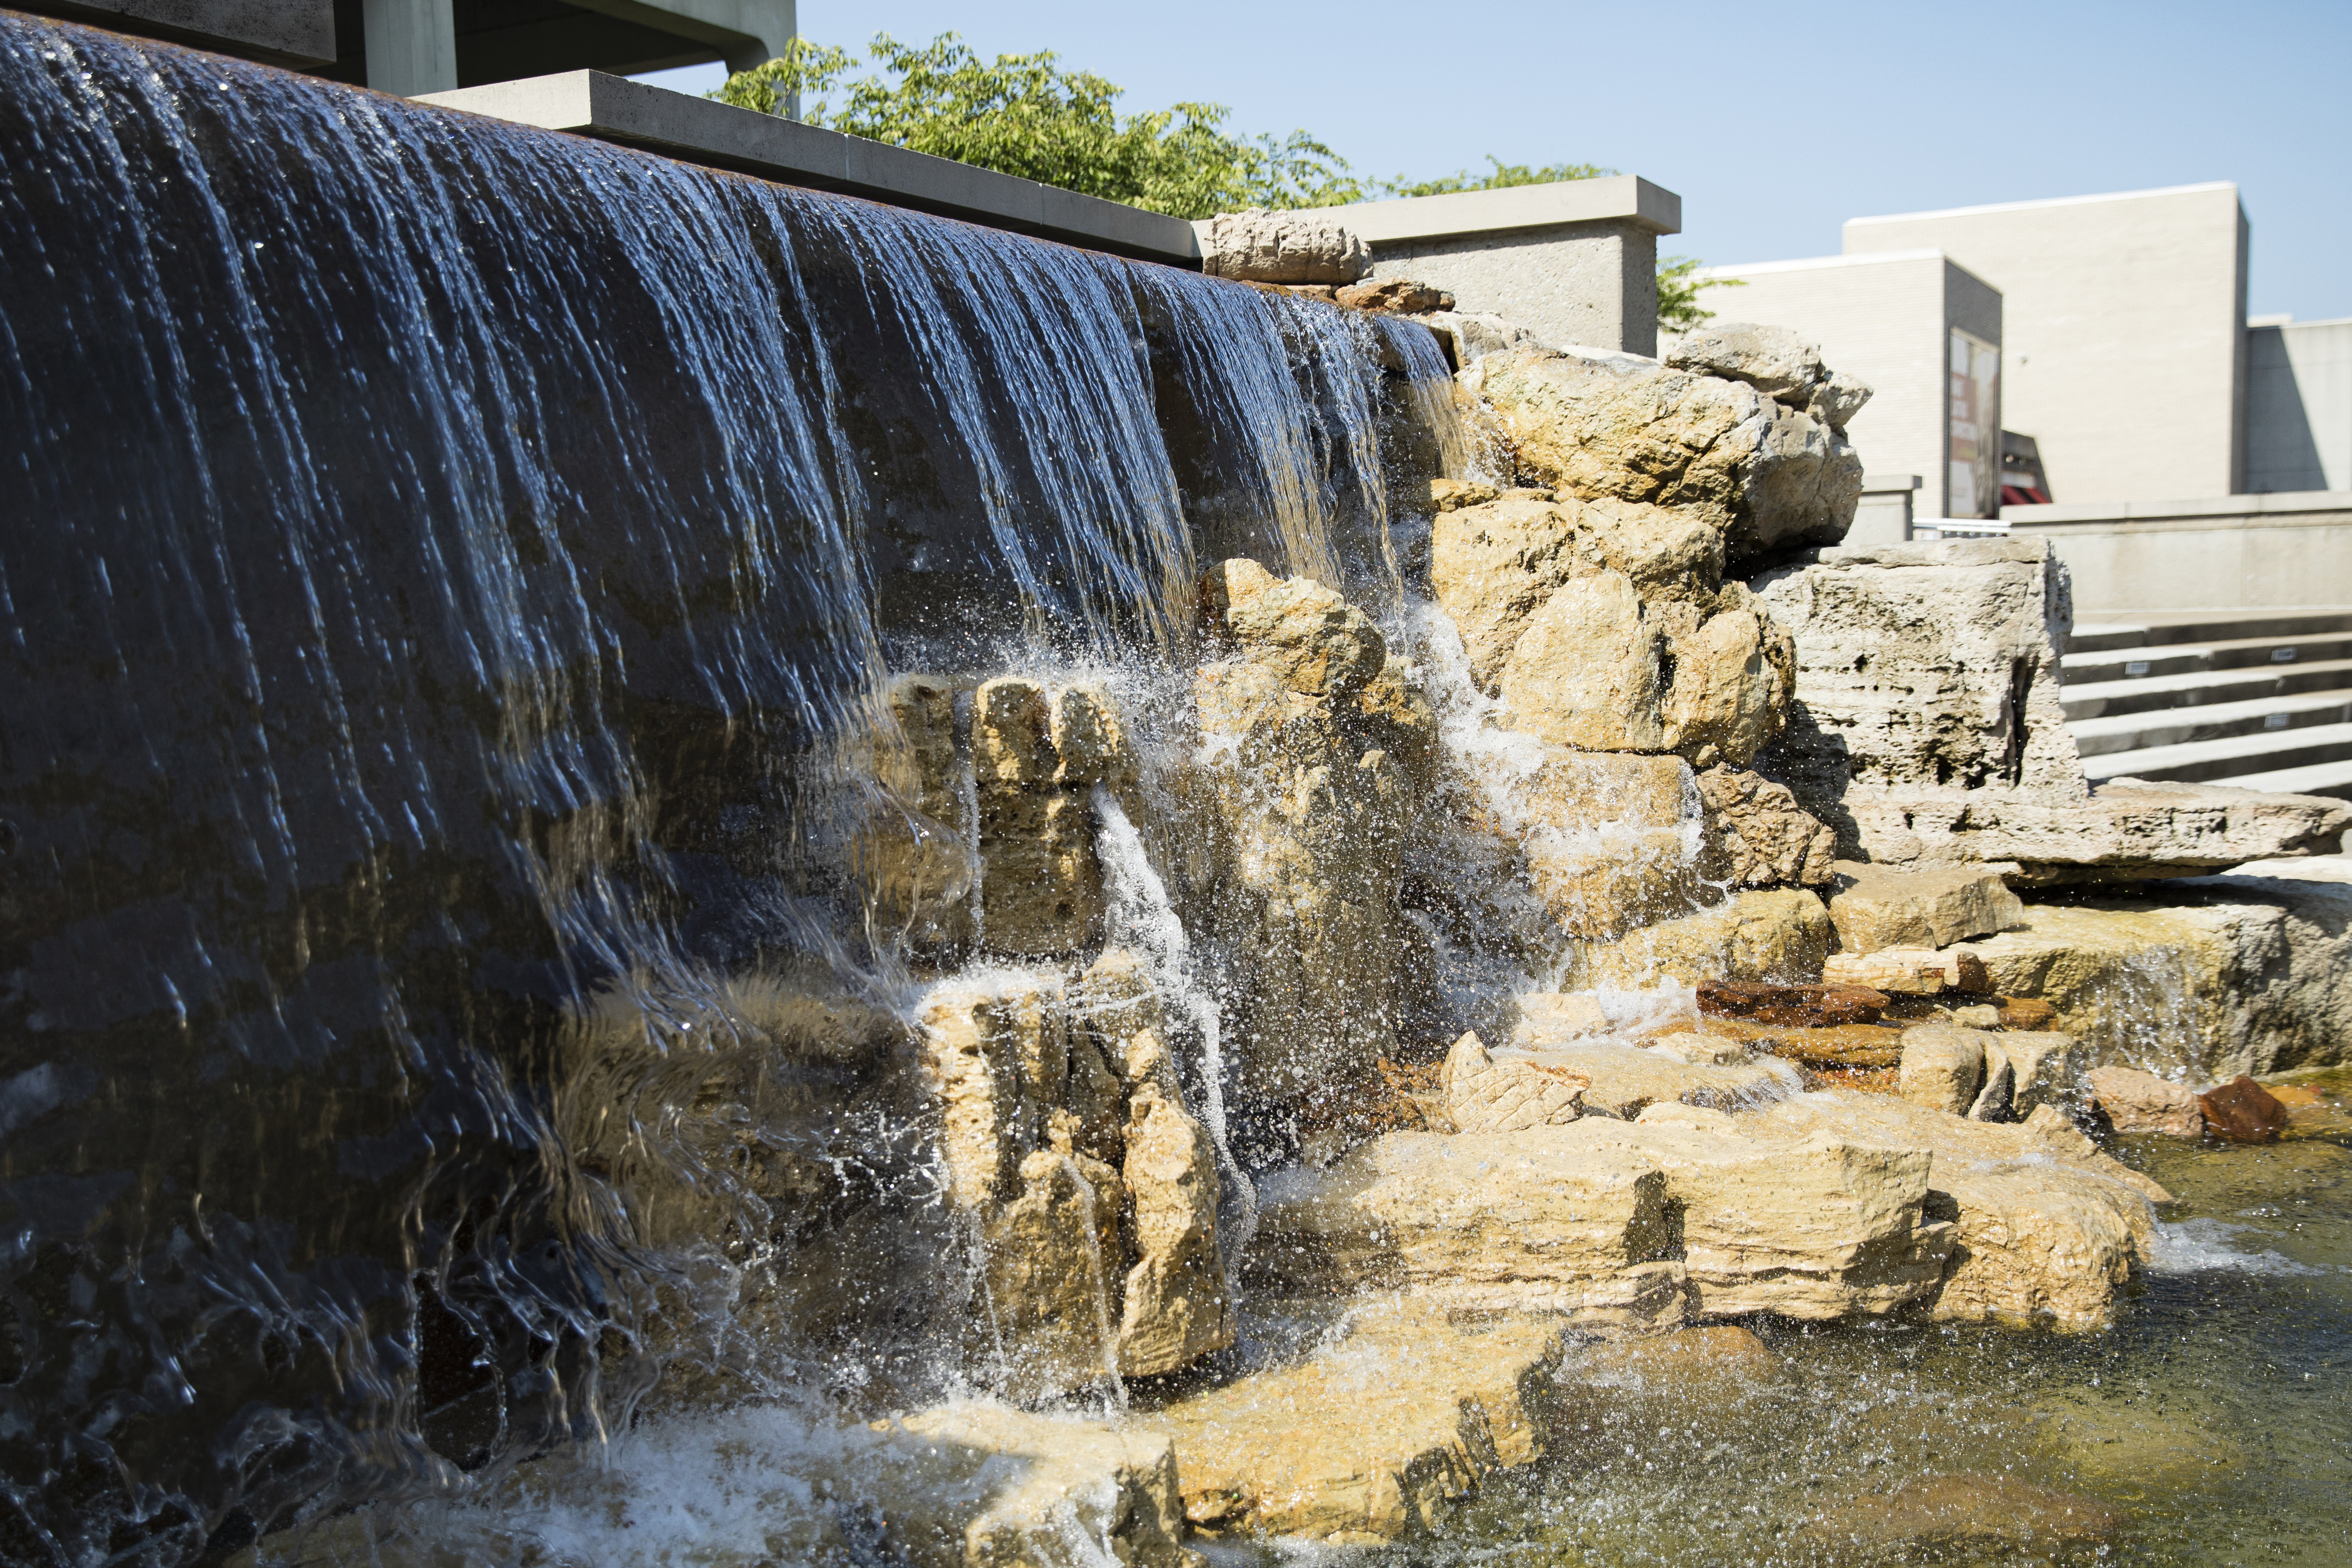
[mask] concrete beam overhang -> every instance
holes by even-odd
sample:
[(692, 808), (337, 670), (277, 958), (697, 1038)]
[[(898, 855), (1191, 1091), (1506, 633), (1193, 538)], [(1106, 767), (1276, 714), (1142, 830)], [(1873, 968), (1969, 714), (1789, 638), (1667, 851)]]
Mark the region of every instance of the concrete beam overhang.
[(1549, 229), (1575, 224), (1614, 222), (1660, 234), (1678, 233), (1681, 226), (1681, 197), (1634, 174), (1348, 205), (1320, 210), (1322, 215), (1336, 218), (1373, 247), (1459, 236)]
[(333, 0), (29, 0), (21, 10), (285, 67), (311, 69), (332, 65), (338, 57)]
[(582, 134), (693, 163), (810, 188), (845, 194), (1110, 253), (1197, 270), (1202, 254), (1191, 222), (600, 72), (583, 70), (423, 95), (417, 101), (547, 129)]

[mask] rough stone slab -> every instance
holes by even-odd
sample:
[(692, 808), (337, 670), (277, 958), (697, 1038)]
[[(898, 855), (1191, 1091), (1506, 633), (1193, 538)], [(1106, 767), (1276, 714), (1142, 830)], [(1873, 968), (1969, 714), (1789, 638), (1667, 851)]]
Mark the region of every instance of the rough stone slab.
[(2053, 1004), (2060, 1025), (2083, 1041), (2090, 1062), (2135, 1067), (2201, 1083), (2342, 1061), (2352, 1044), (2352, 883), (2230, 877), (2167, 882), (2160, 900), (2102, 900), (2030, 906), (2028, 928), (1963, 944), (1985, 963), (1992, 991)]
[(2054, 1108), (2044, 1106), (2021, 1125), (1973, 1121), (1886, 1097), (1834, 1090), (1811, 1094), (1739, 1120), (1751, 1136), (1798, 1138), (1823, 1133), (1865, 1144), (1926, 1150), (1935, 1156), (1929, 1175), (1931, 1215), (1943, 1194), (1958, 1227), (1953, 1267), (1926, 1309), (1934, 1319), (1998, 1321), (2086, 1331), (2111, 1324), (2117, 1293), (2146, 1258), (2154, 1236), (2153, 1203), (2170, 1200), (2165, 1189), (2101, 1153)]
[(1941, 951), (1925, 947), (1890, 947), (1864, 952), (1840, 952), (1831, 955), (1823, 964), (1823, 978), (1828, 983), (1903, 994), (1936, 994), (1949, 991), (1984, 993), (1990, 989), (1990, 974), (1978, 954), (1965, 946)]
[(1571, 1130), (1577, 1139), (1595, 1148), (1612, 1148), (1664, 1171), (1669, 1200), (1681, 1205), (1685, 1279), (1693, 1316), (1724, 1318), (1762, 1311), (1810, 1321), (1882, 1313), (1932, 1295), (1940, 1286), (1952, 1240), (1952, 1226), (1922, 1218), (1932, 1157), (1925, 1151), (1864, 1145), (1824, 1135), (1792, 1143), (1753, 1141), (1740, 1134), (1737, 1117), (1703, 1125), (1589, 1120)]
[(1386, 1301), (1356, 1311), (1345, 1336), (1298, 1364), (1265, 1371), (1134, 1418), (1173, 1440), (1187, 1521), (1210, 1536), (1297, 1536), (1340, 1544), (1374, 1542), (1428, 1533), (1496, 1469), (1528, 1464), (1546, 1451), (1551, 1381), (1565, 1337), (1559, 1324), (1516, 1321), (1459, 1325), (1428, 1308)]
[(1549, 1126), (1500, 1134), (1391, 1132), (1359, 1146), (1325, 1172), (1295, 1169), (1268, 1176), (1259, 1185), (1260, 1226), (1253, 1266), (1286, 1285), (1307, 1289), (1397, 1288), (1443, 1305), (1477, 1310), (1556, 1313), (1573, 1322), (1617, 1328), (1680, 1321), (1683, 1297), (1679, 1267), (1663, 1260), (1668, 1247), (1664, 1179), (1659, 1169), (1575, 1138), (1573, 1127)]
[(1995, 871), (1980, 866), (1907, 868), (1840, 860), (1834, 867), (1828, 904), (1844, 952), (1860, 953), (1890, 947), (1946, 947), (1968, 938), (1994, 934), (2024, 923), (2023, 904)]
[(1497, 1070), (1517, 1067), (1549, 1073), (1567, 1082), (1580, 1082), (1582, 1103), (1619, 1118), (1630, 1118), (1654, 1102), (1677, 1102), (1728, 1110), (1767, 1104), (1798, 1091), (1801, 1084), (1793, 1070), (1778, 1062), (1692, 1062), (1664, 1038), (1647, 1047), (1608, 1039), (1589, 1039), (1542, 1049), (1507, 1051), (1493, 1060)]
[(1819, 896), (1803, 889), (1744, 889), (1720, 906), (1633, 931), (1614, 942), (1588, 948), (1578, 955), (1573, 982), (1579, 989), (1606, 986), (1644, 990), (1666, 979), (1691, 985), (1708, 980), (1818, 983), (1835, 942), (1834, 928)]

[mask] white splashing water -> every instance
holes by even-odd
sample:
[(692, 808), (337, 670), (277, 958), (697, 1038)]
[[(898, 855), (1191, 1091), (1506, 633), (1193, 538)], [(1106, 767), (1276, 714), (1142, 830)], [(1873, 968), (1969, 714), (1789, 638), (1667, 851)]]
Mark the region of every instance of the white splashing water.
[(2213, 1271), (2231, 1271), (2255, 1275), (2305, 1276), (2326, 1272), (2322, 1268), (2296, 1262), (2273, 1250), (2246, 1251), (2235, 1245), (2246, 1228), (2210, 1219), (2193, 1219), (2178, 1222), (2158, 1222), (2148, 1261), (2157, 1272), (2175, 1275)]
[(1160, 994), (1183, 1016), (1202, 1042), (1204, 1120), (1231, 1189), (1238, 1198), (1241, 1215), (1221, 1246), (1229, 1271), (1255, 1232), (1257, 1205), (1255, 1190), (1234, 1159), (1228, 1144), (1223, 1088), (1222, 1023), (1217, 1003), (1194, 970), (1189, 939), (1159, 873), (1151, 864), (1140, 835), (1116, 796), (1103, 784), (1096, 784), (1089, 796), (1098, 826), (1097, 846), (1108, 900), (1108, 936), (1109, 943), (1130, 946), (1142, 955)]

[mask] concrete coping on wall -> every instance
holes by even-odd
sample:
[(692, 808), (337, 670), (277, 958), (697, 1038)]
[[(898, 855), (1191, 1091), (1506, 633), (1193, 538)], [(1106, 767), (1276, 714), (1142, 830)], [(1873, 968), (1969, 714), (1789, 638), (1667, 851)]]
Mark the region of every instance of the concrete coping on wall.
[(578, 70), (425, 95), (412, 100), (545, 129), (581, 134), (692, 163), (879, 202), (1086, 247), (1197, 270), (1202, 253), (1191, 222), (1142, 209), (598, 71)]
[(1580, 224), (1618, 222), (1660, 234), (1678, 233), (1681, 227), (1681, 196), (1636, 175), (1616, 175), (1591, 179), (1355, 204), (1320, 209), (1318, 215), (1337, 219), (1372, 247), (1472, 236), (1550, 229)]
[(2168, 522), (2198, 527), (2252, 527), (2286, 525), (2300, 521), (2339, 521), (2352, 510), (2352, 491), (2312, 491), (2239, 495), (2183, 500), (2006, 506), (2000, 509), (2001, 521), (2020, 528), (2055, 528)]
[(1862, 494), (1878, 494), (1920, 490), (1924, 486), (1924, 477), (1915, 474), (1866, 473), (1862, 483)]

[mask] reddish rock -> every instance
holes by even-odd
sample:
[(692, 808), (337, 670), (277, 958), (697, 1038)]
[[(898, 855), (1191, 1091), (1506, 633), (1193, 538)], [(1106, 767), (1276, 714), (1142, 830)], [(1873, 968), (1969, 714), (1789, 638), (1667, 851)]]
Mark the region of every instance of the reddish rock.
[(2227, 1141), (2251, 1143), (2274, 1141), (2288, 1124), (2286, 1107), (2252, 1079), (2242, 1075), (2198, 1096), (2204, 1112), (2207, 1131)]
[(1890, 999), (1880, 992), (1861, 986), (1783, 984), (1757, 982), (1705, 981), (1697, 988), (1697, 1002), (1702, 1015), (1752, 1019), (1758, 1022), (1799, 1027), (1823, 1028), (1879, 1023)]
[(2052, 1027), (2056, 1016), (2056, 1008), (2050, 1003), (2037, 999), (2011, 997), (1996, 997), (1993, 1004), (2000, 1008), (2001, 1026), (2009, 1029), (2032, 1032), (2044, 1031)]
[(1336, 302), (1354, 309), (1401, 313), (1416, 313), (1453, 309), (1454, 298), (1448, 292), (1409, 279), (1392, 279), (1379, 280), (1369, 279), (1335, 289)]

